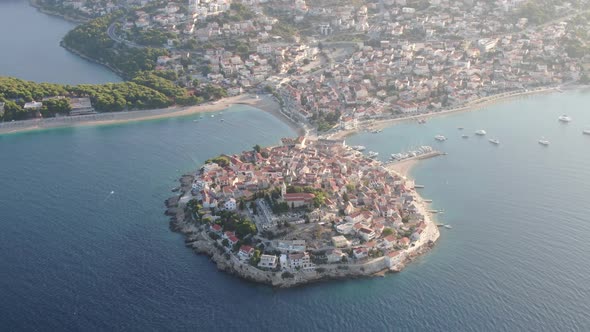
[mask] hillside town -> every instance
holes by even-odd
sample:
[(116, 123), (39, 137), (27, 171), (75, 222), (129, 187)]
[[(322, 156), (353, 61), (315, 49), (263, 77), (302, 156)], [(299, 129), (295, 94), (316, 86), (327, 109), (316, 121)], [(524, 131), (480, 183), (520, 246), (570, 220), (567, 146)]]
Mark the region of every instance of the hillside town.
[(155, 71), (176, 73), (175, 83), (186, 88), (209, 84), (221, 87), (231, 96), (247, 93), (271, 93), (280, 105), (282, 113), (295, 122), (315, 128), (321, 133), (341, 129), (352, 129), (375, 120), (395, 118), (452, 109), (483, 98), (510, 92), (522, 92), (538, 87), (553, 87), (570, 83), (583, 83), (588, 80), (586, 46), (590, 39), (583, 30), (588, 15), (587, 0), (574, 2), (511, 0), (478, 1), (418, 0), (376, 0), (354, 1), (345, 4), (332, 0), (261, 0), (111, 1), (106, 3), (89, 0), (59, 2), (63, 8), (75, 8), (97, 15), (121, 9), (124, 13), (108, 27), (108, 36), (119, 44), (134, 48), (162, 48), (168, 53), (157, 58)]
[(343, 140), (310, 140), (304, 137), (284, 138), (280, 146), (265, 148), (256, 147), (239, 155), (222, 156), (209, 160), (195, 175), (190, 188), (179, 201), (186, 204), (190, 217), (190, 233), (203, 235), (201, 242), (210, 242), (224, 254), (224, 260), (235, 261), (237, 265), (280, 274), (282, 278), (305, 278), (311, 275), (317, 277), (332, 270), (360, 269), (362, 275), (363, 267), (378, 266), (380, 270), (398, 271), (406, 260), (418, 250), (433, 244), (439, 234), (436, 226), (427, 215), (423, 203), (414, 190), (413, 182), (387, 170), (382, 163), (369, 158), (347, 146)]
[[(473, 100), (499, 93), (578, 81), (582, 72), (580, 59), (569, 56), (562, 42), (572, 34), (568, 22), (578, 15), (566, 3), (555, 11), (565, 19), (534, 26), (526, 17), (514, 17), (523, 1), (461, 2), (452, 5), (447, 1), (433, 1), (428, 4), (403, 1), (385, 1), (379, 11), (377, 2), (359, 6), (331, 6), (329, 1), (310, 2), (298, 1), (294, 4), (278, 1), (191, 1), (186, 13), (179, 4), (169, 3), (152, 15), (140, 10), (122, 26), (122, 34), (132, 36), (131, 29), (167, 31), (172, 38), (166, 40), (175, 55), (158, 58), (159, 70), (185, 71), (193, 79), (200, 79), (225, 86), (231, 96), (254, 88), (267, 87), (277, 92), (285, 111), (296, 121), (311, 122), (326, 130), (337, 125), (347, 128), (355, 127), (359, 121), (435, 111), (460, 105)], [(295, 27), (290, 38), (284, 38), (275, 32), (284, 22), (297, 22), (295, 26), (307, 26), (312, 32), (302, 36)], [(197, 45), (193, 61), (183, 66), (183, 52), (191, 43)], [(273, 2), (273, 11), (281, 20), (266, 14), (268, 2)], [(347, 40), (348, 34), (363, 35), (362, 41)], [(337, 58), (332, 58), (342, 47), (345, 54)], [(218, 19), (224, 12), (228, 16), (223, 20)]]

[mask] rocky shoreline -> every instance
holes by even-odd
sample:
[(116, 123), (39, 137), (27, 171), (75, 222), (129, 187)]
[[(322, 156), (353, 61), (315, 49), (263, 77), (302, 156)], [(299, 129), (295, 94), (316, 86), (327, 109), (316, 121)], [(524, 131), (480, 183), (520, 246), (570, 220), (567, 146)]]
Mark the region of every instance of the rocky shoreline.
[(301, 271), (291, 274), (286, 274), (282, 272), (264, 271), (242, 262), (234, 255), (229, 255), (213, 240), (208, 237), (205, 229), (196, 225), (190, 213), (185, 212), (186, 201), (183, 197), (190, 192), (194, 175), (186, 174), (179, 179), (180, 186), (172, 190), (178, 194), (165, 200), (166, 211), (165, 215), (170, 217), (169, 226), (171, 231), (180, 233), (185, 236), (185, 245), (190, 248), (196, 253), (209, 256), (219, 270), (239, 277), (246, 280), (267, 285), (278, 288), (288, 288), (323, 281), (343, 279), (350, 279), (383, 276), (387, 273), (398, 272), (402, 270), (406, 264), (427, 252), (434, 246), (435, 242), (429, 241), (409, 252), (399, 263), (390, 267), (386, 264), (385, 257), (381, 257), (362, 264), (336, 264), (322, 265), (314, 271)]

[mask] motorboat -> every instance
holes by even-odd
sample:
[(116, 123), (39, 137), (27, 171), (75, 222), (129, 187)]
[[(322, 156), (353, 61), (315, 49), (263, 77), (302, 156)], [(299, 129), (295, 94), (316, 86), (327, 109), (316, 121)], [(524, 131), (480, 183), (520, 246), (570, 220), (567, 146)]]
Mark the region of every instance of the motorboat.
[(464, 133), (461, 137), (465, 139), (469, 138), (469, 136), (465, 134)]
[(476, 135), (483, 136), (487, 134), (485, 130), (481, 129), (479, 131), (478, 129), (475, 133)]
[(438, 141), (443, 142), (441, 141), (445, 141), (448, 139), (445, 136), (441, 135), (436, 135), (434, 138)]
[(366, 147), (361, 145), (356, 145), (358, 146), (352, 146), (352, 149), (358, 151), (363, 151), (367, 148)]
[(500, 141), (496, 139), (489, 139), (489, 142), (495, 145), (499, 145), (500, 143)]
[(550, 143), (549, 141), (543, 138), (542, 138), (537, 142), (540, 144), (544, 146), (548, 146)]
[(368, 157), (371, 158), (375, 158), (380, 154), (377, 152), (373, 151), (369, 151), (368, 153)]
[(564, 114), (564, 115), (559, 116), (558, 119), (559, 121), (564, 123), (568, 123), (572, 121), (571, 117), (568, 116)]
[(583, 130), (583, 134), (588, 135), (590, 135), (590, 129), (585, 129), (587, 130)]

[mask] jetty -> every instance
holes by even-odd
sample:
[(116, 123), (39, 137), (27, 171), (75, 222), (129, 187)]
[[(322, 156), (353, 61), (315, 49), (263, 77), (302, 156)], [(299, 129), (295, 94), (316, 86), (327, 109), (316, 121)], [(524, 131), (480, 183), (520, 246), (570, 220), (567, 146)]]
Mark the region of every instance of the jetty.
[(398, 160), (393, 160), (385, 162), (386, 165), (391, 165), (403, 162), (414, 160), (421, 160), (428, 159), (443, 155), (446, 155), (447, 153), (441, 151), (435, 150), (430, 152)]

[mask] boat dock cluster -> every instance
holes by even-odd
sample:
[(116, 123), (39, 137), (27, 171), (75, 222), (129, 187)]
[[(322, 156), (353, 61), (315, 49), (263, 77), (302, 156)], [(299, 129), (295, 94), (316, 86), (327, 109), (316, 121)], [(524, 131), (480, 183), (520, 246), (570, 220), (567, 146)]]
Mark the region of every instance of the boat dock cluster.
[(421, 146), (416, 149), (406, 152), (397, 153), (391, 154), (389, 163), (394, 163), (408, 160), (419, 159), (426, 159), (446, 154), (446, 153), (439, 151), (435, 150), (430, 146)]
[(400, 161), (411, 158), (429, 155), (436, 151), (430, 146), (421, 146), (415, 150), (412, 150), (408, 152), (391, 154), (391, 160), (396, 161)]

